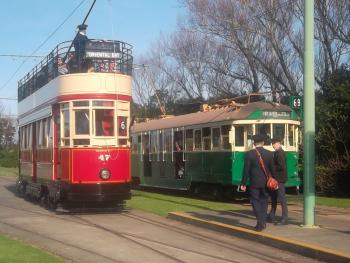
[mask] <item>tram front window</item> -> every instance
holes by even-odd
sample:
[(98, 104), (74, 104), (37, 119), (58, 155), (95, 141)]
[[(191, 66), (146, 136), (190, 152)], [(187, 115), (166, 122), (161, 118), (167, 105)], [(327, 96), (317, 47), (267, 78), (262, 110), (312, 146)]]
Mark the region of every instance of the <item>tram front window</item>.
[(75, 113), (75, 134), (78, 135), (89, 135), (89, 110), (76, 110)]
[(270, 124), (256, 124), (256, 134), (263, 135), (267, 136), (266, 137), (265, 142), (264, 140), (265, 145), (267, 145), (271, 143), (270, 138), (271, 140), (271, 129)]
[(95, 126), (96, 136), (114, 136), (114, 110), (112, 109), (96, 109), (95, 112)]

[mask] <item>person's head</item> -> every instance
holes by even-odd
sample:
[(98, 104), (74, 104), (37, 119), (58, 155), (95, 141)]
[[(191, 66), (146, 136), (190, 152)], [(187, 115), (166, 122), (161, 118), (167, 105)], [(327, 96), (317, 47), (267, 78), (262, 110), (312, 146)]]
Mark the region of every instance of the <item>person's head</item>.
[(83, 24), (79, 25), (78, 24), (77, 30), (79, 34), (86, 35), (86, 33), (87, 25)]
[(280, 149), (281, 147), (281, 140), (277, 138), (273, 138), (272, 141), (272, 147), (276, 150)]
[(254, 144), (256, 147), (263, 146), (264, 144), (265, 138), (266, 138), (265, 136), (261, 134), (256, 134), (258, 135), (254, 135), (252, 138), (254, 142)]
[(63, 58), (62, 57), (58, 57), (57, 60), (57, 64), (59, 65), (63, 65)]

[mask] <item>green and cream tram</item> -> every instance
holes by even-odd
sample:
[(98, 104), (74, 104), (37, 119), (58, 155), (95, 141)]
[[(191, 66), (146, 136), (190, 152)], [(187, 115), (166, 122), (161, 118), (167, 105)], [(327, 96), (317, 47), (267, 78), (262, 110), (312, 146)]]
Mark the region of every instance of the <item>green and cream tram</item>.
[[(237, 104), (233, 102), (228, 106), (212, 109), (184, 115), (135, 123), (131, 129), (132, 143), (132, 175), (134, 179), (139, 180), (141, 186), (187, 190), (191, 189), (196, 192), (210, 189), (214, 194), (231, 193), (240, 183), (242, 176), (244, 164), (245, 153), (253, 147), (251, 137), (255, 134), (265, 134), (272, 138), (276, 137), (283, 138), (283, 149), (285, 150), (288, 170), (288, 178), (287, 187), (298, 187), (301, 183), (298, 173), (298, 159), (299, 129), (300, 123), (298, 115), (288, 106), (270, 102), (256, 102), (245, 104)], [(271, 144), (267, 143), (265, 147), (273, 152)]]

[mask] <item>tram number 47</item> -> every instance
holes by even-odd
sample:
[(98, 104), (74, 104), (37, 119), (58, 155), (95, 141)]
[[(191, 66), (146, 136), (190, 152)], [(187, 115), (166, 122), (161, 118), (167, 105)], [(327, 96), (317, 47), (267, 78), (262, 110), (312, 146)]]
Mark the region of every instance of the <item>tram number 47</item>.
[(110, 154), (100, 154), (98, 157), (99, 160), (102, 161), (108, 161), (110, 158)]

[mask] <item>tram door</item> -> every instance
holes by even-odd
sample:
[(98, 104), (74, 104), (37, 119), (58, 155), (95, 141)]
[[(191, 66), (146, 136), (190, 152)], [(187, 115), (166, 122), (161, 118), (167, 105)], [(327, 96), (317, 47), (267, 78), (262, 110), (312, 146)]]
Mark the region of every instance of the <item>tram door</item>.
[(173, 147), (174, 155), (175, 175), (176, 180), (177, 179), (183, 179), (185, 176), (185, 172), (184, 153), (184, 130), (179, 130), (181, 131), (174, 131), (174, 143)]

